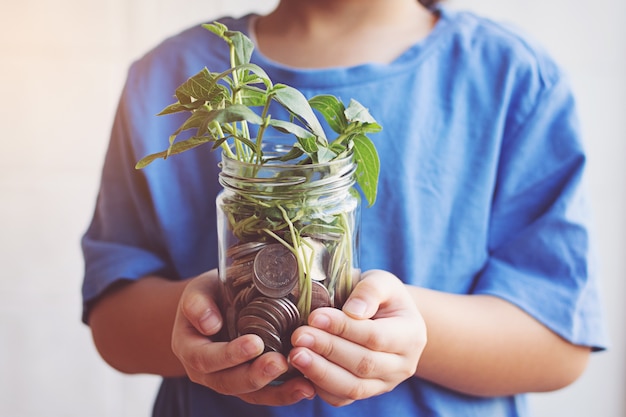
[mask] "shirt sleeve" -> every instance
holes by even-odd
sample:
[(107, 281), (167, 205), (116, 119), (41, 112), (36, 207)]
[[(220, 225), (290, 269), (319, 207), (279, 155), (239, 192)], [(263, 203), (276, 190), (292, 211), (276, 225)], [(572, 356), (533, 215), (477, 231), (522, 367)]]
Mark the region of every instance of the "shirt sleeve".
[(82, 238), (81, 243), (85, 265), (84, 277), (82, 289), (83, 303), (83, 321), (87, 322), (91, 303), (115, 282), (122, 280), (135, 280), (150, 274), (167, 275), (167, 267), (165, 251), (159, 247), (159, 229), (150, 190), (143, 171), (133, 168), (143, 151), (136, 149), (137, 135), (130, 120), (142, 120), (141, 110), (137, 110), (137, 93), (131, 73), (123, 91), (113, 125), (109, 144), (101, 176), (101, 183), (91, 224)]
[(597, 350), (605, 349), (606, 337), (600, 305), (591, 233), (589, 229), (590, 217), (583, 181), (586, 159), (580, 137), (574, 102), (568, 84), (559, 76), (551, 83), (546, 83), (537, 96), (534, 105), (526, 118), (513, 129), (503, 143), (498, 169), (498, 176), (490, 221), (489, 244), (489, 259), (478, 277), (473, 292), (501, 297), (518, 306), (559, 335), (572, 343), (589, 346)]

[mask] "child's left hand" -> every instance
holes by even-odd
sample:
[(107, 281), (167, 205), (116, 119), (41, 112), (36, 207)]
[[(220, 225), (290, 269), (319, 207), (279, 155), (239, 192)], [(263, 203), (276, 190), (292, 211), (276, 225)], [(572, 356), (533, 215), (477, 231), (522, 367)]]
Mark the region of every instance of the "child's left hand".
[(414, 375), (421, 355), (426, 344), (426, 326), (414, 300), (404, 284), (396, 276), (384, 271), (373, 270), (364, 273), (362, 281), (356, 286), (342, 310), (330, 308), (320, 308), (311, 313), (307, 326), (298, 327), (292, 337), (293, 348), (289, 355), (290, 363), (315, 385), (317, 395), (334, 406), (346, 405), (358, 400), (374, 396), (391, 390), (403, 381)]

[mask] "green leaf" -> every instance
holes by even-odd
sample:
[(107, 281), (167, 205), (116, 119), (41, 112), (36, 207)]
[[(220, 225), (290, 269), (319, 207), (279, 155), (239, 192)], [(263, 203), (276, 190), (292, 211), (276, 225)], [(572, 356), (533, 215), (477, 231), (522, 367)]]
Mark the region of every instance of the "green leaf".
[(170, 155), (178, 154), (186, 151), (201, 145), (208, 142), (212, 141), (212, 138), (208, 136), (195, 136), (191, 138), (183, 141), (178, 142), (171, 146), (168, 150), (148, 155), (137, 162), (135, 168), (140, 169), (144, 168), (155, 160), (160, 158), (165, 159)]
[(223, 39), (224, 39), (224, 33), (229, 29), (225, 25), (217, 21), (212, 22), (214, 23), (203, 24), (202, 27), (210, 31)]
[(378, 180), (380, 169), (380, 164), (379, 157), (374, 144), (366, 135), (357, 135), (353, 138), (354, 148), (354, 157), (357, 164), (356, 176), (356, 180), (370, 206), (374, 204), (377, 196)]
[(219, 79), (224, 79), (231, 87), (233, 83), (231, 79), (228, 78), (228, 74), (229, 75), (236, 71), (249, 71), (257, 75), (255, 76), (248, 74), (243, 78), (244, 80), (248, 79), (250, 84), (257, 84), (261, 82), (265, 84), (268, 89), (272, 87), (272, 83), (269, 77), (262, 68), (255, 64), (249, 63), (245, 64), (242, 64), (235, 67), (232, 67), (226, 70), (221, 73), (214, 75), (216, 83)]
[(176, 89), (176, 96), (181, 103), (188, 104), (195, 100), (202, 100), (214, 103), (218, 102), (227, 97), (224, 87), (216, 84), (217, 75), (212, 73), (205, 67), (202, 71), (191, 77)]
[(335, 154), (337, 159), (345, 157), (351, 152), (354, 146), (354, 141), (348, 141), (344, 144), (345, 143), (339, 143), (336, 141), (330, 144), (329, 150)]
[(283, 155), (279, 158), (268, 158), (268, 160), (279, 159), (277, 160), (283, 161), (283, 162), (292, 160), (300, 157), (305, 153), (299, 148), (295, 146), (291, 148), (287, 154)]
[(264, 106), (267, 100), (267, 93), (263, 90), (255, 87), (247, 86), (243, 86), (240, 91), (240, 97), (243, 104), (247, 106), (258, 107)]
[(314, 136), (310, 136), (312, 137), (304, 138), (298, 138), (298, 142), (293, 146), (296, 146), (303, 150), (306, 154), (311, 155), (317, 152), (319, 148), (317, 144), (316, 139)]
[(202, 27), (210, 31), (224, 40), (233, 48), (235, 61), (234, 65), (244, 64), (249, 62), (254, 48), (254, 45), (250, 39), (242, 33), (238, 31), (231, 31), (223, 24), (215, 20), (213, 23), (203, 24)]
[(348, 124), (345, 114), (345, 107), (343, 103), (333, 95), (318, 95), (308, 100), (312, 108), (320, 112), (333, 131), (340, 134), (344, 132)]
[(338, 240), (345, 236), (346, 230), (341, 227), (329, 224), (315, 223), (303, 226), (300, 230), (301, 236), (308, 236), (325, 240)]
[(327, 147), (319, 147), (319, 148), (315, 155), (315, 159), (316, 159), (318, 163), (326, 163), (331, 161), (337, 157), (337, 154)]
[(366, 123), (359, 126), (358, 131), (361, 133), (376, 133), (381, 131), (382, 127), (377, 123)]
[(213, 120), (219, 123), (230, 123), (242, 121), (246, 121), (254, 124), (261, 125), (263, 122), (263, 118), (246, 106), (241, 104), (233, 104), (222, 109), (211, 110), (210, 113)]
[(239, 122), (244, 120), (254, 124), (259, 125), (263, 123), (263, 119), (246, 106), (238, 104), (234, 104), (222, 109), (209, 110), (205, 109), (197, 109), (170, 137), (170, 149), (178, 135), (182, 132), (194, 128), (198, 130), (197, 135), (201, 136), (210, 130), (208, 128), (212, 122), (216, 122), (220, 124)]
[(196, 101), (191, 103), (185, 104), (178, 102), (170, 105), (157, 114), (159, 116), (171, 114), (188, 111), (193, 111), (205, 105), (205, 101)]
[(242, 33), (238, 31), (226, 31), (224, 34), (225, 37), (231, 41), (234, 48), (235, 66), (249, 63), (254, 49), (254, 44), (247, 36)]
[(209, 124), (215, 121), (221, 124), (224, 123), (230, 123), (242, 121), (244, 120), (257, 125), (262, 124), (263, 120), (260, 116), (244, 105), (234, 104), (222, 109), (209, 110), (205, 109), (198, 109), (183, 123), (175, 133), (175, 135), (183, 131), (194, 128), (199, 129), (203, 128), (206, 130)]
[(370, 123), (376, 123), (376, 120), (370, 115), (369, 111), (356, 100), (352, 99), (349, 104), (347, 109), (345, 111), (345, 116), (349, 122)]
[(275, 99), (293, 115), (301, 120), (311, 131), (315, 135), (322, 139), (326, 140), (325, 133), (311, 106), (305, 96), (298, 90), (292, 87), (282, 84), (276, 84), (271, 91), (273, 94)]
[(254, 151), (256, 152), (256, 145), (251, 141), (247, 137), (239, 135), (232, 135), (233, 138), (243, 143), (248, 147)]
[(269, 126), (273, 127), (283, 133), (293, 134), (295, 136), (300, 139), (310, 139), (314, 140), (316, 139), (315, 135), (310, 132), (306, 129), (296, 124), (289, 122), (277, 119), (271, 119), (269, 122)]

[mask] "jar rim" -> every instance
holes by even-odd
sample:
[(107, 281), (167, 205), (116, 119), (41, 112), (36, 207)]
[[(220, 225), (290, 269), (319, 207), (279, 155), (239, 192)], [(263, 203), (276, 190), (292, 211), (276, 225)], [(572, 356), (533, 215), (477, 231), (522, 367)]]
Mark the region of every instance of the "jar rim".
[(309, 163), (303, 164), (299, 164), (296, 162), (302, 160), (302, 157), (287, 161), (283, 161), (279, 159), (281, 155), (286, 155), (289, 149), (273, 149), (268, 151), (263, 151), (263, 162), (260, 164), (253, 162), (244, 161), (230, 156), (226, 153), (222, 152), (222, 163), (235, 164), (241, 167), (246, 168), (246, 167), (255, 168), (264, 167), (272, 169), (276, 168), (287, 169), (317, 169), (350, 163), (354, 163), (354, 152), (351, 150), (343, 157), (326, 162)]
[[(269, 191), (275, 194), (280, 193), (290, 194), (305, 192), (309, 195), (322, 194), (327, 193), (333, 189), (337, 190), (350, 188), (356, 181), (355, 175), (357, 166), (353, 152), (349, 152), (344, 156), (327, 162), (317, 163), (296, 164), (291, 161), (282, 161), (274, 159), (261, 164), (238, 160), (222, 152), (222, 161), (218, 164), (221, 170), (219, 174), (219, 182), (224, 187), (242, 193), (261, 193)], [(273, 147), (271, 151), (263, 152), (265, 156), (279, 156), (287, 153), (287, 147), (277, 151)]]

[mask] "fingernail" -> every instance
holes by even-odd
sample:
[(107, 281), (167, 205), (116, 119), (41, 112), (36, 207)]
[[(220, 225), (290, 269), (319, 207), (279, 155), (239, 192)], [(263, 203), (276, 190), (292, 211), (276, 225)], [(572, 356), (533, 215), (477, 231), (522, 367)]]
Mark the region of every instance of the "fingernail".
[(310, 334), (304, 333), (295, 340), (294, 346), (307, 347), (312, 347), (314, 343), (314, 339)]
[(308, 391), (300, 390), (295, 392), (294, 396), (296, 400), (305, 399), (313, 399), (315, 395), (315, 392), (313, 391)]
[(249, 356), (257, 356), (262, 352), (263, 348), (263, 346), (259, 346), (259, 345), (256, 340), (252, 339), (254, 340), (247, 340), (242, 344), (241, 348), (244, 353), (244, 355)]
[(312, 361), (312, 357), (311, 356), (307, 351), (303, 350), (298, 352), (293, 356), (292, 361), (295, 365), (302, 367), (306, 367), (310, 365)]
[(220, 324), (220, 320), (219, 316), (215, 314), (213, 310), (208, 310), (202, 317), (199, 321), (200, 326), (202, 331), (207, 334), (212, 334), (216, 330), (217, 330)]
[(363, 317), (367, 309), (367, 304), (362, 300), (357, 298), (353, 298), (348, 300), (343, 307), (343, 311), (353, 316), (358, 317)]
[(264, 368), (264, 370), (265, 374), (272, 378), (274, 378), (286, 372), (286, 368), (279, 366), (277, 363), (273, 362), (269, 362)]
[(316, 314), (311, 320), (311, 326), (321, 329), (325, 329), (329, 327), (330, 323), (330, 319), (327, 315), (323, 314)]

